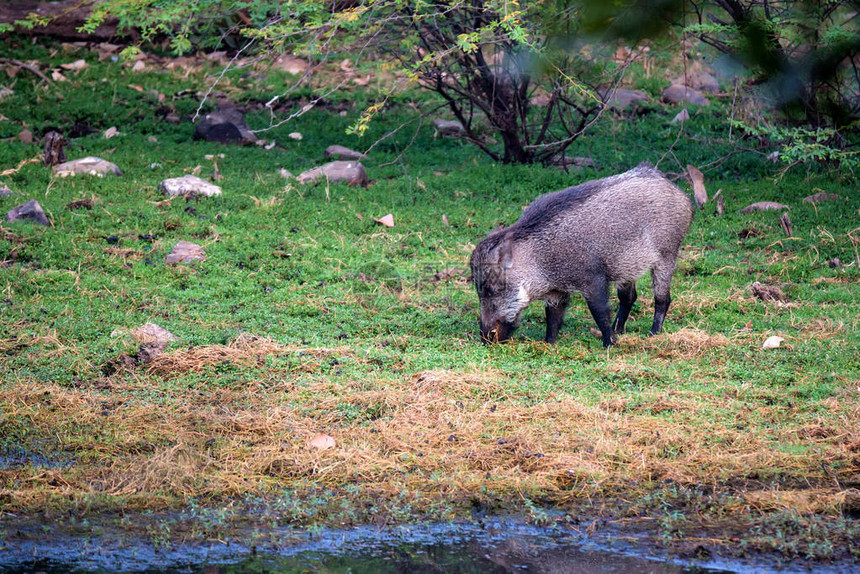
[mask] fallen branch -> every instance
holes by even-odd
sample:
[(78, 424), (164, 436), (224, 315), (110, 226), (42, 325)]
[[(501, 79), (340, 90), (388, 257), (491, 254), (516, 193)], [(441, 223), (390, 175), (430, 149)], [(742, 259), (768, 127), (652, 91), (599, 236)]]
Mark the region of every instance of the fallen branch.
[(24, 160), (19, 163), (16, 168), (11, 168), (0, 172), (0, 177), (11, 175), (18, 172), (24, 166), (28, 164), (35, 163), (42, 163), (42, 155), (40, 154), (36, 156), (36, 157)]
[(50, 84), (53, 82), (34, 66), (18, 60), (7, 58), (0, 58), (0, 64), (4, 64), (16, 66), (21, 68), (32, 73), (41, 79)]

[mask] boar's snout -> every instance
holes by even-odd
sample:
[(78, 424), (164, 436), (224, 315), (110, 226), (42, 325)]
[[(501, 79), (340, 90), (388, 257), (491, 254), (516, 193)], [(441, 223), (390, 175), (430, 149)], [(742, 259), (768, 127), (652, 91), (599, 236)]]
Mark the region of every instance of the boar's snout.
[(515, 329), (514, 324), (504, 321), (496, 321), (489, 323), (480, 322), (480, 331), (481, 339), (484, 344), (489, 344), (505, 342), (509, 339)]

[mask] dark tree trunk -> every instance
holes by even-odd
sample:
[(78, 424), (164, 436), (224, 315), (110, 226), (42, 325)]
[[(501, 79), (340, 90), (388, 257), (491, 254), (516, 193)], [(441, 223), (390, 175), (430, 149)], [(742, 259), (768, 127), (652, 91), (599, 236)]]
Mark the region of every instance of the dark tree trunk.
[(62, 135), (55, 131), (50, 131), (45, 136), (45, 141), (43, 159), (44, 166), (54, 166), (62, 163), (66, 161), (65, 154), (63, 148), (66, 144)]
[(53, 38), (65, 40), (91, 40), (104, 41), (116, 38), (118, 34), (116, 21), (109, 20), (100, 26), (91, 34), (77, 30), (85, 23), (90, 11), (90, 7), (99, 0), (63, 0), (56, 2), (41, 2), (33, 0), (13, 0), (0, 2), (0, 23), (11, 24), (19, 20), (26, 20), (30, 14), (51, 18), (46, 26), (36, 26), (29, 30), (21, 30), (22, 33), (33, 36), (49, 36)]

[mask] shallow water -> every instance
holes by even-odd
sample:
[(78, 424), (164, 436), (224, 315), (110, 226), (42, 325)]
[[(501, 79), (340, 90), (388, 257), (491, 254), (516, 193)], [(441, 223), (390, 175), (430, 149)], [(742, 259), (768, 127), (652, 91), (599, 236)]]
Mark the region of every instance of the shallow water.
[(60, 469), (67, 468), (73, 465), (74, 461), (63, 453), (57, 454), (44, 454), (38, 450), (29, 449), (19, 445), (0, 445), (0, 470), (7, 470), (20, 468), (30, 465), (47, 469)]
[(759, 555), (746, 560), (719, 558), (717, 550), (699, 546), (696, 558), (679, 558), (648, 542), (648, 536), (604, 526), (595, 538), (575, 529), (541, 528), (517, 519), (489, 519), (474, 523), (424, 524), (384, 528), (362, 527), (338, 530), (321, 530), (313, 534), (293, 529), (248, 532), (247, 540), (258, 540), (256, 547), (246, 540), (218, 541), (155, 548), (148, 539), (129, 540), (125, 534), (53, 539), (37, 525), (22, 528), (0, 523), (0, 536), (14, 533), (14, 539), (0, 540), (0, 574), (37, 574), (131, 572), (152, 574), (313, 573), (373, 574), (490, 573), (594, 574), (617, 573), (669, 574), (774, 573), (858, 574), (860, 566), (856, 561), (829, 563), (786, 562), (778, 556)]
[(38, 573), (53, 574), (83, 572), (137, 572), (153, 574), (193, 573), (218, 574), (247, 572), (260, 573), (503, 573), (522, 572), (555, 574), (574, 573), (594, 574), (622, 572), (660, 574), (739, 572), (771, 572), (752, 565), (711, 560), (706, 562), (673, 559), (632, 542), (628, 535), (622, 540), (603, 537), (599, 543), (580, 533), (540, 528), (514, 521), (499, 520), (489, 524), (437, 524), (380, 529), (365, 527), (342, 530), (323, 530), (312, 536), (291, 531), (283, 531), (283, 543), (269, 533), (267, 549), (254, 548), (240, 541), (193, 544), (157, 549), (147, 542), (92, 537), (88, 539), (37, 540), (24, 534), (0, 547), (0, 574)]

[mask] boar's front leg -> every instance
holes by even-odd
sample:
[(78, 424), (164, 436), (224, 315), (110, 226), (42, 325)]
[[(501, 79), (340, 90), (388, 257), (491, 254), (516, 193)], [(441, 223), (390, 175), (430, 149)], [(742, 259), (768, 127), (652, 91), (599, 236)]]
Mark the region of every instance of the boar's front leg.
[(546, 315), (546, 334), (545, 341), (550, 344), (554, 344), (557, 340), (558, 334), (563, 322), (563, 317), (569, 302), (569, 294), (565, 293), (556, 293), (552, 298), (547, 300), (545, 305)]
[(603, 344), (604, 348), (608, 348), (615, 342), (613, 335), (610, 321), (611, 313), (609, 306), (608, 287), (607, 281), (603, 278), (595, 278), (587, 290), (582, 292), (591, 313), (601, 332)]

